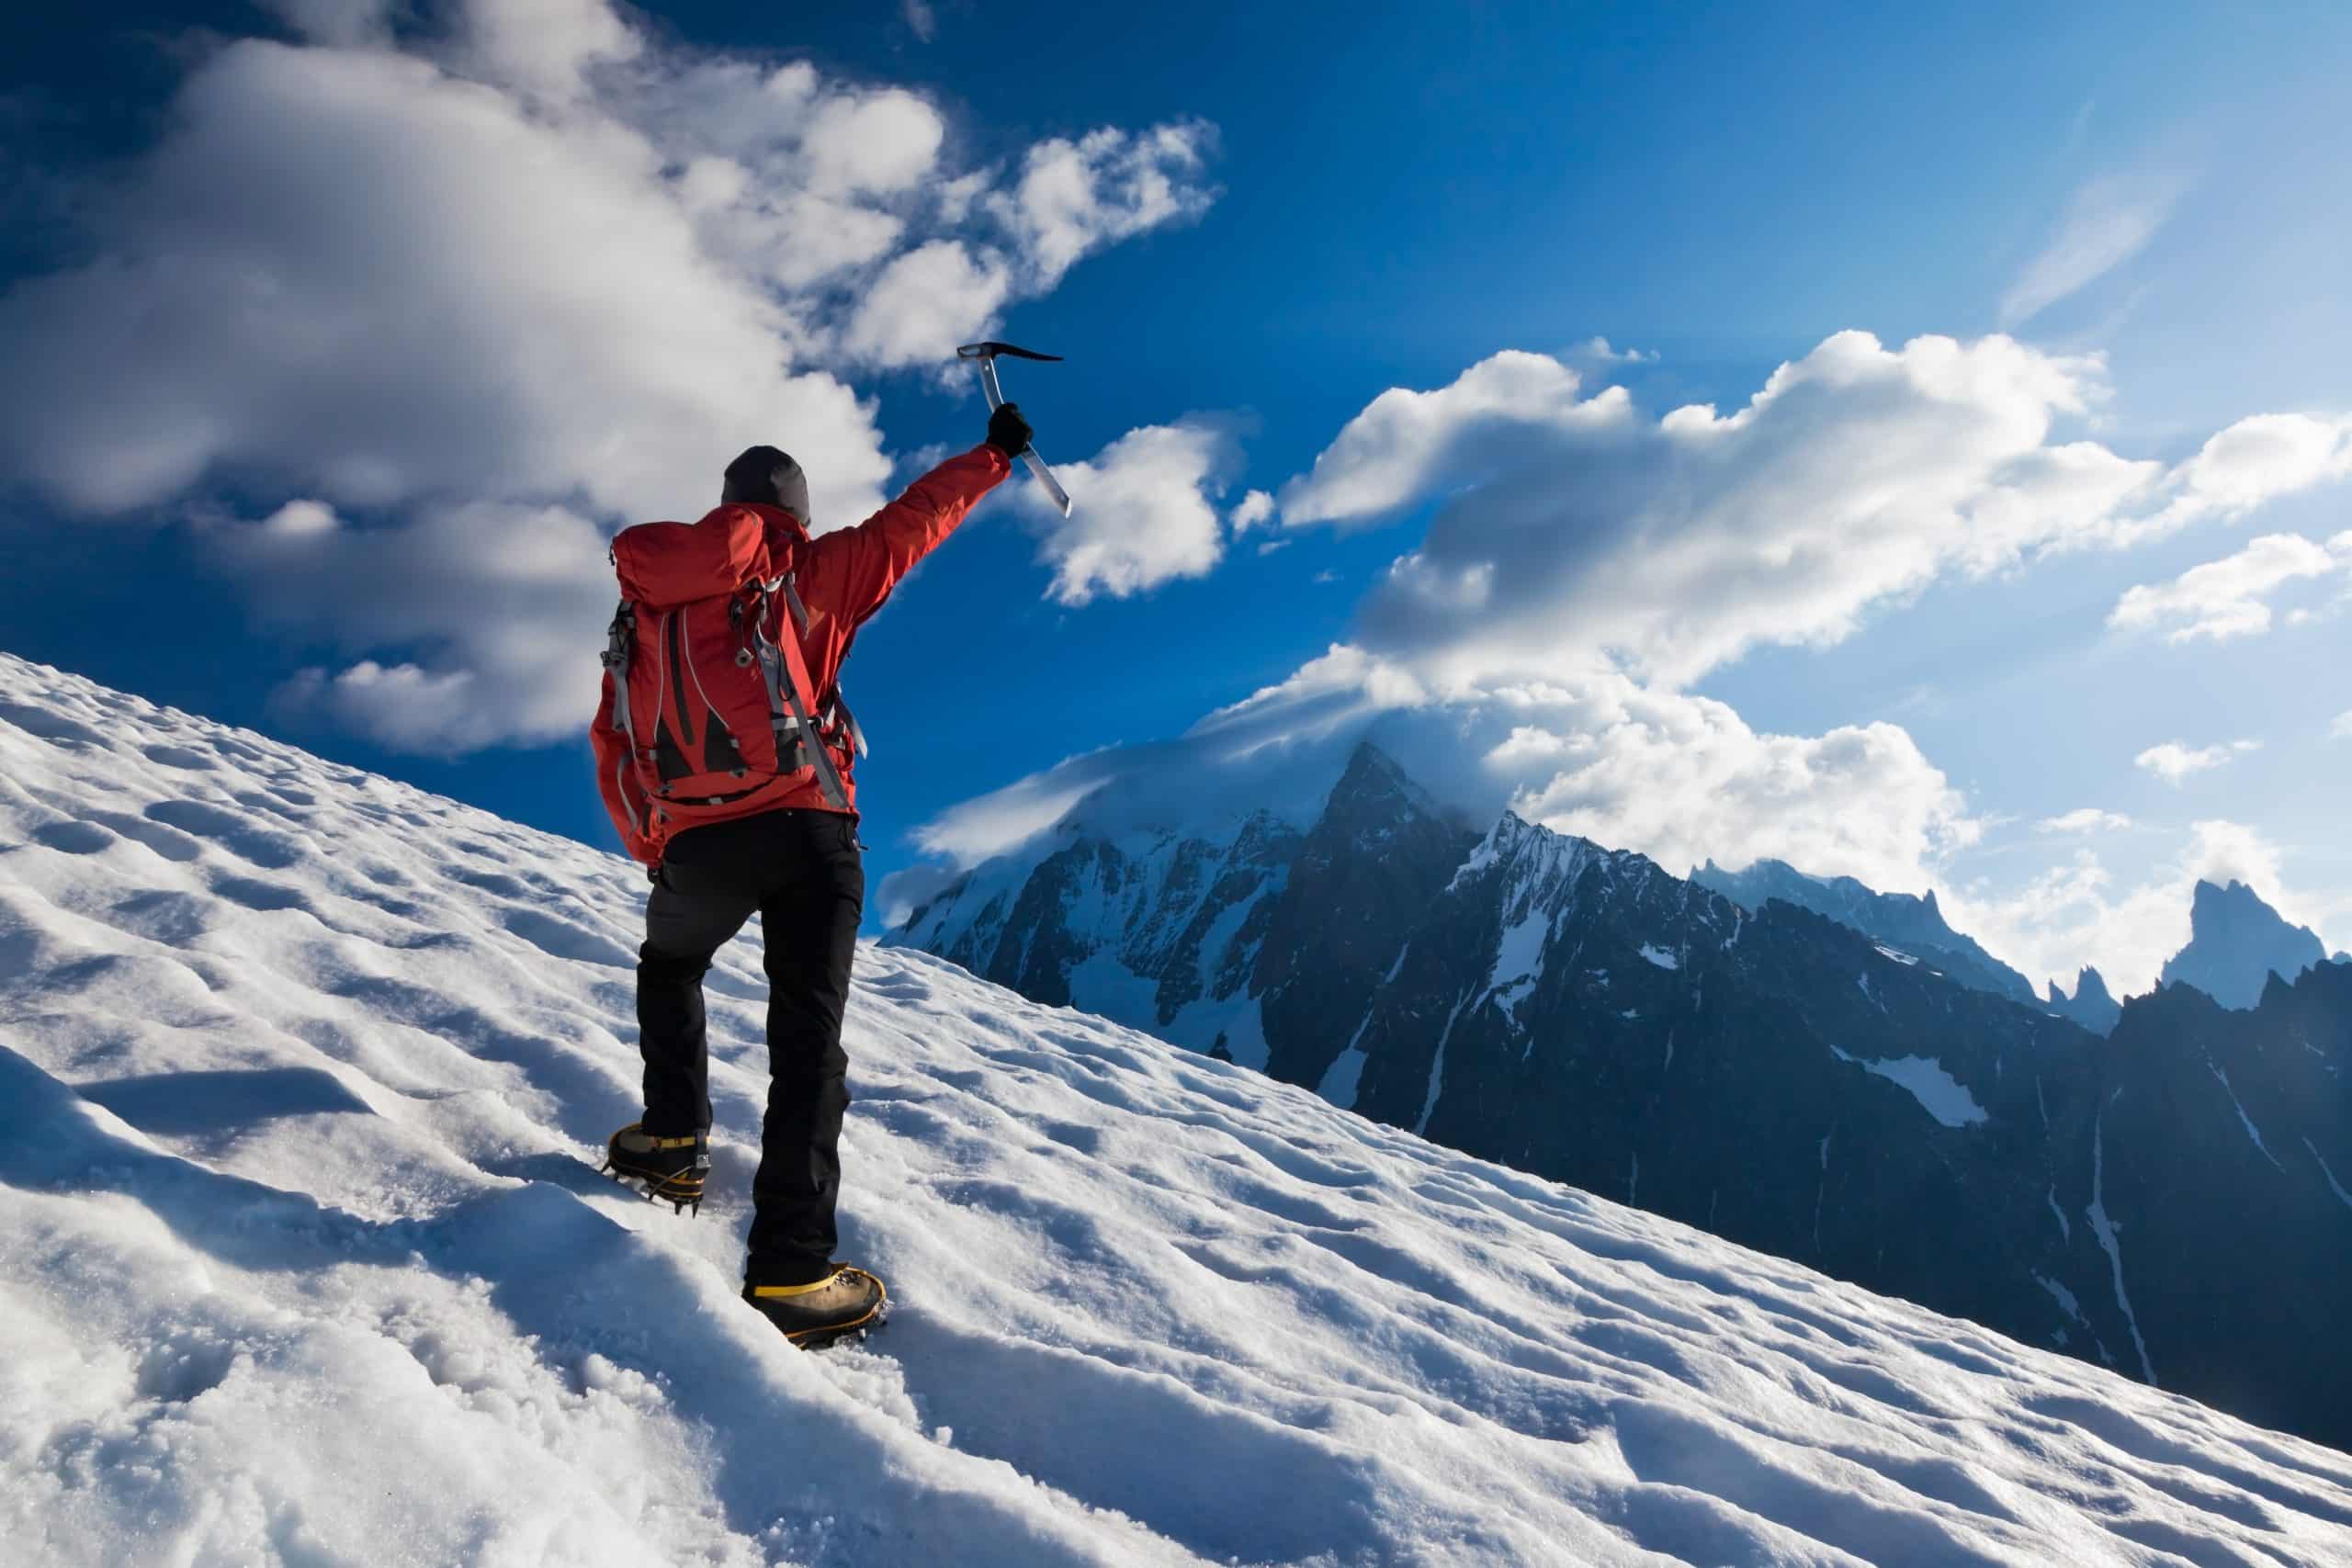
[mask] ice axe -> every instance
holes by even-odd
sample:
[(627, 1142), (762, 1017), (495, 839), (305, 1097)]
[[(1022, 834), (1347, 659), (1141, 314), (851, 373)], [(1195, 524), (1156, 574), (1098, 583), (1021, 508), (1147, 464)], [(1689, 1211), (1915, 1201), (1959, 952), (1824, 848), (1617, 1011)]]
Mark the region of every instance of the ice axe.
[[(1043, 362), (1060, 362), (1061, 356), (1035, 352), (1001, 342), (989, 341), (958, 346), (958, 358), (977, 361), (984, 394), (992, 412), (1004, 403), (994, 361), (1000, 355)], [(1019, 455), (1066, 518), (1070, 514), (1072, 503), (1069, 496), (1032, 445)]]

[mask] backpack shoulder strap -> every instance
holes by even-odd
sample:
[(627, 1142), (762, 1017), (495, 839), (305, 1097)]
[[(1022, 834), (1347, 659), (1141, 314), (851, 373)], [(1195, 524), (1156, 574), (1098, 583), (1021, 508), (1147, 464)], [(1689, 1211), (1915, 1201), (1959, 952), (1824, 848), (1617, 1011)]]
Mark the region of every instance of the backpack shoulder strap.
[[(829, 726), (847, 735), (856, 756), (864, 757), (869, 750), (865, 735), (849, 709), (838, 676), (826, 693), (815, 694), (819, 716)], [(793, 575), (787, 574), (783, 581), (783, 590), (788, 608), (798, 629), (805, 634), (810, 626), (811, 617), (797, 592)]]

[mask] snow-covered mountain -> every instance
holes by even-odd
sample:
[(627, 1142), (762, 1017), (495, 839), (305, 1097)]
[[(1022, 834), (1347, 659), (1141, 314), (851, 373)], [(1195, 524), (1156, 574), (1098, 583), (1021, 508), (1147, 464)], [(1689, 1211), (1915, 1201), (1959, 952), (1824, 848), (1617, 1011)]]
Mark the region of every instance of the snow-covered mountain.
[(2041, 1000), (2029, 980), (2020, 973), (1992, 956), (1974, 940), (1952, 929), (1945, 919), (1931, 888), (1925, 896), (1879, 893), (1852, 877), (1815, 877), (1768, 858), (1736, 873), (1724, 871), (1711, 860), (1691, 874), (1691, 881), (1721, 892), (1752, 912), (1774, 897), (1804, 908), (1899, 949), (1964, 985), (2029, 1005)]
[[(757, 954), (740, 944), (712, 972), (715, 1194), (699, 1219), (675, 1218), (594, 1175), (604, 1134), (636, 1110), (628, 973), (642, 879), (619, 859), (4, 656), (0, 664), (0, 1533), (9, 1562), (490, 1564), (1808, 1563), (2352, 1562), (2352, 1458), (1346, 1113), (1306, 1092), (1069, 1010), (1036, 1006), (922, 953), (865, 948), (848, 1033), (854, 1083), (843, 1220), (850, 1250), (893, 1280), (899, 1314), (868, 1348), (800, 1354), (733, 1299), (764, 1077)], [(2129, 1226), (2120, 1267), (2143, 1304), (2154, 1285)]]
[[(2248, 1122), (2311, 1141), (2302, 1159), (2266, 1159), (2229, 1085), (2274, 1081), (2276, 1015), (2229, 1039), (2159, 1006), (2136, 1028), (2087, 973), (2068, 1004), (2014, 1001), (1950, 972), (1973, 950), (1930, 903), (1767, 870), (1749, 891), (1791, 882), (1906, 940), (1903, 947), (1771, 893), (1753, 909), (1647, 862), (1502, 815), (1483, 836), (1463, 826), (1371, 745), (1359, 748), (1312, 822), (1252, 818), (1226, 843), (1170, 833), (1125, 848), (1078, 813), (1022, 857), (978, 867), (890, 938), (944, 953), (1041, 1000), (1072, 1003), (1317, 1089), (1334, 1103), (1484, 1157), (1614, 1197), (1849, 1280), (2192, 1391), (2324, 1439), (2352, 1444), (2352, 1341), (2318, 1341), (2304, 1375), (2265, 1382), (2242, 1374), (2255, 1343), (2306, 1312), (2352, 1313), (2352, 1280), (2303, 1260), (2344, 1252), (2352, 1221), (2329, 1172), (2352, 1168), (2352, 1130), (2340, 1090), (2256, 1112)], [(2126, 1232), (2177, 1259), (2229, 1255), (2233, 1293), (2152, 1330), (2119, 1278), (2115, 1241)], [(2213, 1141), (2208, 1176), (2218, 1201), (2261, 1210), (2279, 1247), (2246, 1258), (2210, 1235), (2211, 1207), (2169, 1200), (2166, 1151)], [(2133, 1054), (2182, 1026), (2215, 1071), (2174, 1080)], [(2307, 1035), (2330, 1086), (2352, 1060), (2352, 997), (2338, 1029)]]
[(1359, 746), (1305, 821), (1261, 810), (1175, 827), (1139, 826), (1123, 801), (1089, 799), (1041, 839), (966, 873), (912, 912), (884, 942), (935, 953), (1035, 999), (1092, 1010), (1248, 1066), (1267, 1068), (1272, 1052), (1266, 1008), (1273, 1008), (1273, 1034), (1283, 1037), (1362, 1005), (1398, 948), (1394, 931), (1466, 856), (1478, 835), (1425, 795), (1385, 753), (1368, 744)]
[(2308, 928), (2291, 925), (2248, 886), (2233, 880), (2223, 886), (2200, 879), (2191, 900), (2191, 941), (2162, 967), (2161, 984), (2192, 986), (2229, 1009), (2242, 1010), (2256, 1007), (2272, 974), (2290, 982), (2307, 969), (2328, 959), (2320, 937)]

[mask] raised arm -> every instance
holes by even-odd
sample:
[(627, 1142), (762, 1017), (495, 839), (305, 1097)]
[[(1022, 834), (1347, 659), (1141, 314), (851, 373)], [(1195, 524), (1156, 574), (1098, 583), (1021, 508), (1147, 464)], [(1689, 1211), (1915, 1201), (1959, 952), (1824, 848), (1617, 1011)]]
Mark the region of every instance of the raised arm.
[(810, 605), (838, 615), (851, 630), (880, 609), (899, 580), (951, 534), (978, 502), (1010, 473), (1011, 459), (996, 446), (984, 444), (943, 463), (914, 482), (897, 499), (860, 525), (820, 536), (808, 547), (800, 587)]

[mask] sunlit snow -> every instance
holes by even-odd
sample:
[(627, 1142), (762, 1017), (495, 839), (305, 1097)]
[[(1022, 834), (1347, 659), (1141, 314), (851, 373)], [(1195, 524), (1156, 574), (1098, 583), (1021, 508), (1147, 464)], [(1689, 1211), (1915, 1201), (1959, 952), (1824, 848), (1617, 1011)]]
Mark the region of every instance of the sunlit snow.
[(739, 943), (711, 973), (715, 1183), (700, 1217), (673, 1217), (594, 1174), (605, 1134), (638, 1110), (630, 972), (644, 879), (616, 857), (18, 661), (0, 661), (0, 1556), (12, 1563), (878, 1564), (1962, 1564), (2315, 1563), (2352, 1560), (2352, 1459), (1595, 1198), (1443, 1150), (1243, 1069), (994, 987), (921, 952), (864, 949), (847, 1031), (855, 1100), (845, 1139), (844, 1253), (890, 1280), (897, 1316), (869, 1346), (801, 1354), (734, 1299), (765, 1072), (757, 952)]

